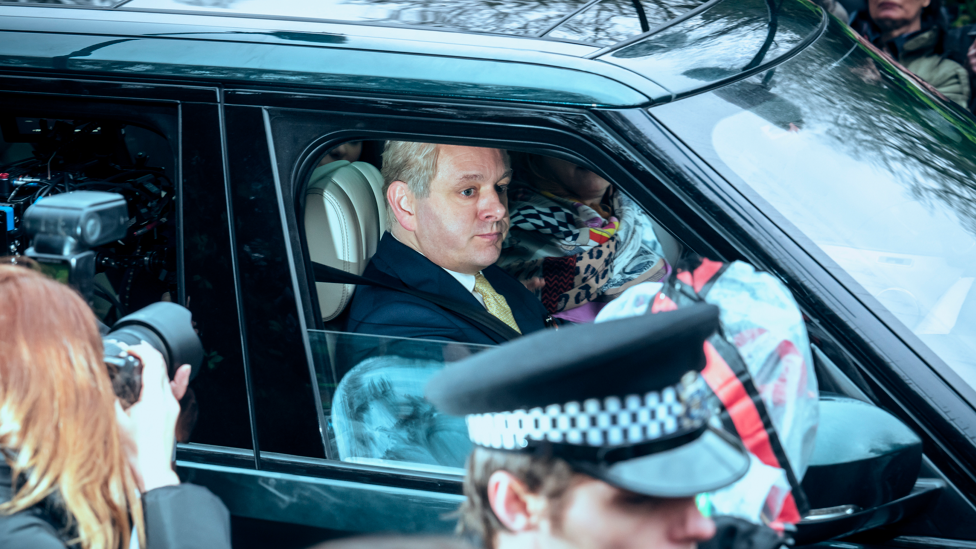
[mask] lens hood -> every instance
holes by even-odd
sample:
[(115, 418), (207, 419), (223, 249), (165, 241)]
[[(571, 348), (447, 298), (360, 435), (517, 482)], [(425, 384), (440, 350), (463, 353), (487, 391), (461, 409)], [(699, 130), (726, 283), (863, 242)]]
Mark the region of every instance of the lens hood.
[(143, 339), (163, 354), (171, 379), (178, 366), (188, 363), (191, 367), (191, 380), (195, 378), (201, 366), (204, 353), (201, 341), (193, 328), (191, 312), (184, 307), (170, 302), (157, 302), (124, 317), (114, 324), (111, 332), (103, 338), (109, 339), (127, 332), (130, 337), (119, 338), (130, 340), (141, 335)]

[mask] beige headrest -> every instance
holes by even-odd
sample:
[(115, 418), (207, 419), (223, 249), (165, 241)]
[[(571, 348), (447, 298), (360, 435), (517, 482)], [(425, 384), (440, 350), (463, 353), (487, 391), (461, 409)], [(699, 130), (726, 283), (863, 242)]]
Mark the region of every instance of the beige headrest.
[[(360, 276), (376, 249), (379, 239), (386, 230), (386, 207), (382, 191), (383, 183), (381, 173), (373, 166), (364, 162), (337, 161), (316, 168), (312, 175), (306, 192), (304, 217), (306, 237), (311, 260)], [(339, 315), (352, 297), (356, 285), (316, 283), (317, 291), (322, 318), (327, 321)]]

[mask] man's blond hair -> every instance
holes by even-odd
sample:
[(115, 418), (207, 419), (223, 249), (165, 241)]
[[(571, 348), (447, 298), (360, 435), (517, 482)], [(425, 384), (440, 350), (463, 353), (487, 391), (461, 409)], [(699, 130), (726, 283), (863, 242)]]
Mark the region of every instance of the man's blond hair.
[(381, 172), (384, 180), (383, 193), (387, 201), (387, 214), (390, 227), (397, 222), (386, 194), (393, 181), (402, 181), (406, 183), (408, 188), (416, 197), (423, 198), (429, 196), (430, 190), (430, 184), (436, 175), (436, 171), (439, 149), (438, 144), (390, 140), (386, 142), (382, 156), (382, 168)]
[(520, 480), (531, 493), (543, 496), (548, 500), (550, 518), (559, 529), (567, 493), (578, 477), (565, 460), (553, 457), (546, 457), (475, 447), (467, 462), (467, 471), (463, 483), (463, 490), (466, 498), (460, 509), (460, 520), (457, 531), (462, 535), (480, 538), (486, 549), (494, 549), (496, 533), (508, 530), (499, 520), (491, 508), (488, 496), (489, 478), (497, 471), (506, 471)]

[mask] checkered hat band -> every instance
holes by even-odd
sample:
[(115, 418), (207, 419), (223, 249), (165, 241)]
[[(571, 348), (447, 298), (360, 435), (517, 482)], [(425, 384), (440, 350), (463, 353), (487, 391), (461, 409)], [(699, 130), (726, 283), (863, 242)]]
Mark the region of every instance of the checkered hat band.
[(677, 387), (671, 387), (659, 392), (649, 392), (644, 395), (612, 396), (601, 399), (589, 399), (581, 403), (576, 401), (519, 411), (468, 415), (466, 419), (470, 438), (474, 443), (484, 447), (500, 449), (516, 449), (526, 447), (530, 441), (544, 441), (594, 447), (628, 445), (649, 442), (675, 433), (696, 422), (678, 396)]

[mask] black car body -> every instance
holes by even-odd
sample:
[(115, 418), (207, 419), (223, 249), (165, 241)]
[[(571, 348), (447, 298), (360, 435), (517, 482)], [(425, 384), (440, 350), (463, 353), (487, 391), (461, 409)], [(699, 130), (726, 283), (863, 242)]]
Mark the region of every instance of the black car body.
[[(130, 0), (74, 6), (8, 1), (0, 5), (0, 116), (29, 133), (36, 119), (105, 121), (150, 129), (176, 195), (170, 241), (175, 269), (154, 270), (192, 310), (208, 355), (194, 385), (200, 416), (190, 442), (177, 448), (180, 474), (220, 495), (234, 516), (237, 544), (282, 543), (284, 531), (300, 543), (357, 532), (450, 532), (461, 491), (458, 472), (335, 460), (328, 407), (336, 379), (328, 377), (329, 350), (342, 335), (321, 320), (301, 214), (304, 186), (322, 153), (345, 141), (399, 139), (499, 147), (548, 154), (589, 166), (634, 198), (686, 248), (720, 261), (744, 260), (779, 277), (797, 297), (816, 347), (821, 389), (865, 399), (895, 415), (921, 437), (925, 456), (918, 482), (910, 495), (875, 509), (843, 509), (804, 525), (802, 541), (857, 535), (825, 546), (976, 547), (976, 392), (967, 380), (974, 349), (976, 298), (969, 292), (974, 274), (976, 124), (974, 119), (861, 44), (847, 27), (804, 0), (687, 0), (671, 3), (617, 1), (403, 2), (341, 0), (304, 3), (249, 1)], [(886, 472), (878, 468), (872, 478), (838, 479), (838, 483), (883, 486)], [(893, 268), (907, 268), (901, 285), (887, 286)], [(872, 210), (872, 204), (901, 191), (908, 197)], [(8, 246), (23, 246), (15, 230), (7, 232)], [(855, 193), (851, 181), (876, 182)]]

